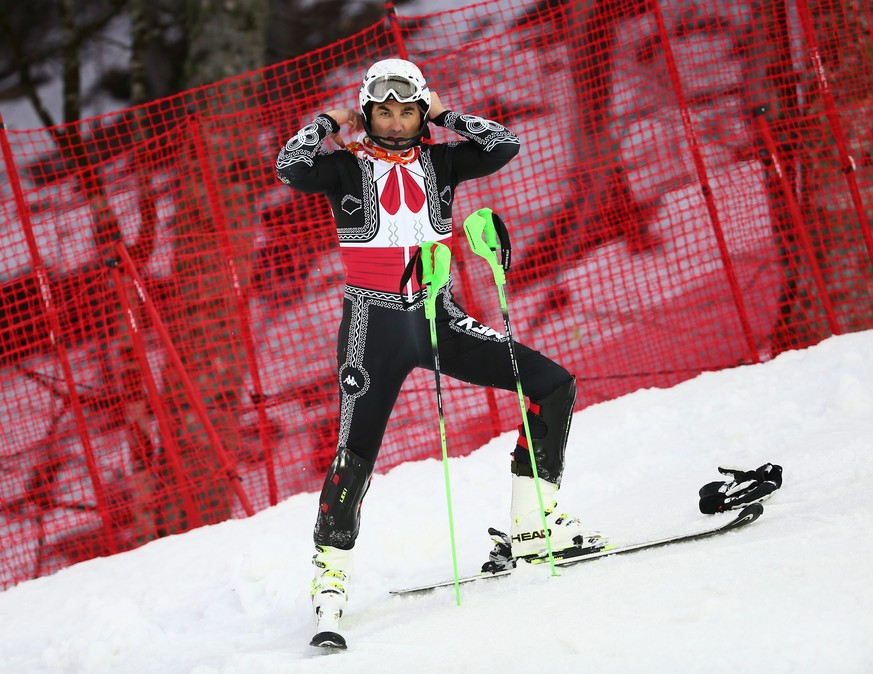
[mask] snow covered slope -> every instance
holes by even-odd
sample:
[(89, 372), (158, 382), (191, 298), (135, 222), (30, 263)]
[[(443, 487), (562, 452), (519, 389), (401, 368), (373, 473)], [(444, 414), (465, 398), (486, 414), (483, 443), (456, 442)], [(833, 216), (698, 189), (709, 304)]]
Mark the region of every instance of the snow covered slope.
[[(806, 351), (785, 353), (769, 363), (702, 375), (668, 390), (645, 390), (583, 410), (574, 419), (561, 507), (610, 534), (615, 543), (698, 527), (712, 521), (697, 511), (697, 488), (718, 477), (717, 465), (756, 467), (768, 461), (784, 465), (784, 485), (765, 505), (764, 516), (748, 528), (722, 537), (576, 566), (551, 579), (546, 567), (530, 567), (506, 580), (464, 587), (459, 608), (450, 589), (411, 599), (387, 596), (390, 588), (452, 575), (441, 464), (436, 461), (410, 463), (375, 478), (365, 504), (353, 589), (345, 623), (350, 650), (327, 657), (314, 656), (307, 644), (312, 630), (308, 591), (316, 493), (301, 494), (248, 520), (236, 520), (159, 541), (117, 557), (93, 560), (0, 593), (0, 619), (5, 628), (0, 673), (40, 672), (242, 674), (297, 672), (505, 672), (559, 671), (731, 673), (736, 672), (873, 672), (873, 582), (873, 332), (832, 338)], [(513, 440), (508, 434), (450, 464), (461, 573), (473, 572), (488, 553), (488, 525), (505, 526), (509, 498), (508, 453)]]

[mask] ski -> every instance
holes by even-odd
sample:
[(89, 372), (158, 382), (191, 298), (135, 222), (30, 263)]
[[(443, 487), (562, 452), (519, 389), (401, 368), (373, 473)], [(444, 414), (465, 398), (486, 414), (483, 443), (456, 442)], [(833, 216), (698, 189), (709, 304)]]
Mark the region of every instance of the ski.
[[(725, 523), (707, 529), (665, 537), (660, 539), (651, 540), (614, 547), (607, 547), (599, 551), (555, 560), (555, 567), (564, 567), (609, 556), (614, 556), (656, 548), (676, 543), (702, 539), (737, 529), (757, 520), (763, 512), (763, 507), (759, 502), (747, 506), (738, 513), (735, 518)], [(443, 587), (455, 586), (454, 578), (445, 581), (390, 591), (392, 595), (408, 595), (428, 592)], [(460, 585), (481, 580), (503, 577), (511, 575), (513, 568), (491, 573), (485, 572), (457, 579)], [(547, 563), (548, 559), (540, 559), (534, 563)]]

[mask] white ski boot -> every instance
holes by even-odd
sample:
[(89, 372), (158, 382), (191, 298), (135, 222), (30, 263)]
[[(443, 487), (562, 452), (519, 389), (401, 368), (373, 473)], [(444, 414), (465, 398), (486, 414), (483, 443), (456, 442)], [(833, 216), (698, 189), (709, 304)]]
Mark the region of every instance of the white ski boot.
[(552, 553), (555, 558), (571, 557), (596, 551), (606, 546), (608, 540), (599, 532), (585, 531), (578, 519), (569, 515), (560, 513), (556, 509), (556, 497), (559, 488), (556, 484), (537, 478), (513, 475), (512, 480), (511, 520), (510, 536), (512, 557), (516, 560), (521, 559), (529, 561), (547, 557), (548, 551), (536, 489), (535, 478), (539, 483)]
[(311, 586), (312, 601), (316, 619), (316, 633), (309, 645), (313, 646), (344, 649), (347, 647), (345, 639), (340, 633), (339, 622), (347, 601), (348, 591), (347, 587), (352, 570), (352, 551), (329, 546), (316, 546), (316, 553), (313, 557), (313, 564), (317, 570)]

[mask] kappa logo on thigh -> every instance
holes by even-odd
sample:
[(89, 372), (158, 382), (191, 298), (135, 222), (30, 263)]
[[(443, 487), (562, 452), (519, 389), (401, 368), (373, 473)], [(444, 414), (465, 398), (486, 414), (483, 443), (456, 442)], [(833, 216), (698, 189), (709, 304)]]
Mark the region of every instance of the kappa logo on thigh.
[(476, 334), (485, 337), (497, 339), (502, 339), (503, 335), (495, 330), (483, 324), (468, 316), (453, 321), (453, 325), (462, 331)]
[(369, 388), (369, 377), (365, 370), (349, 364), (345, 364), (341, 368), (339, 373), (340, 385), (344, 393), (348, 396), (356, 397), (361, 395)]

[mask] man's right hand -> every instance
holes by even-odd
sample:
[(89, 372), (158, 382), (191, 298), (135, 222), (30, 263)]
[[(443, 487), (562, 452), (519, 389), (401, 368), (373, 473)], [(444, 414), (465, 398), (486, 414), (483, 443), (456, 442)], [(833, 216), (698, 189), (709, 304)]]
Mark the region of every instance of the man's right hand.
[[(363, 130), (362, 116), (360, 112), (353, 109), (338, 109), (325, 113), (329, 116), (341, 127), (348, 126), (350, 134), (353, 135)], [(340, 135), (340, 132), (329, 135), (339, 147), (345, 147), (345, 143)]]
[(438, 94), (435, 91), (431, 90), (430, 95), (431, 100), (430, 107), (428, 114), (429, 119), (432, 120), (447, 110), (441, 101)]

